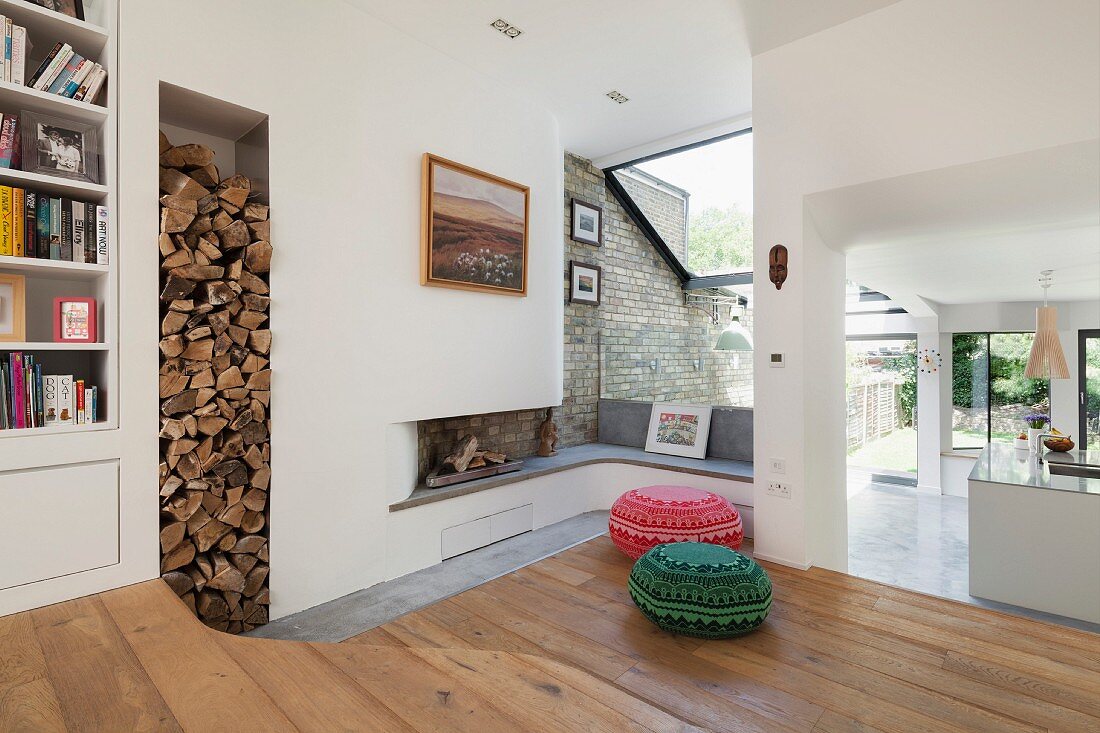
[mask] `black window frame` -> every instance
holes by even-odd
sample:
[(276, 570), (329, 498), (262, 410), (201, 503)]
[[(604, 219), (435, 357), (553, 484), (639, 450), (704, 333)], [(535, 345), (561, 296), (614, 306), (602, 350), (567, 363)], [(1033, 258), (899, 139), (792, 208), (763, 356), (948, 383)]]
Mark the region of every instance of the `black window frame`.
[(692, 272), (679, 260), (622, 185), (612, 173), (647, 162), (752, 133), (752, 126), (746, 128), (645, 156), (602, 169), (606, 187), (680, 281), (683, 290), (694, 290), (727, 286), (753, 284), (753, 272), (701, 276)]
[[(954, 419), (951, 423), (952, 443), (952, 451), (964, 451), (981, 450), (992, 443), (992, 380), (989, 376), (991, 353), (991, 336), (996, 335), (1025, 334), (1035, 335), (1033, 331), (960, 331), (951, 333), (952, 343), (952, 353), (948, 356), (952, 361), (952, 394), (951, 399), (952, 413), (955, 407), (954, 390), (954, 366), (953, 362), (954, 340), (955, 336), (985, 336), (985, 351), (987, 363), (986, 394), (986, 441), (984, 445), (978, 446), (955, 446), (954, 441)], [(1047, 378), (1047, 402), (1051, 405), (1051, 380)]]

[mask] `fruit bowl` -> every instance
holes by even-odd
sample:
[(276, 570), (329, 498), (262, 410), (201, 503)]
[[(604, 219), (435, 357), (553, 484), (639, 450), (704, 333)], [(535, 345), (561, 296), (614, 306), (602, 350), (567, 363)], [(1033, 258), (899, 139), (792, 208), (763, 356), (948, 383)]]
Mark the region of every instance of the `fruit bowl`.
[(1057, 437), (1048, 437), (1043, 440), (1044, 444), (1048, 450), (1056, 452), (1065, 452), (1073, 449), (1076, 446), (1069, 436), (1061, 436)]

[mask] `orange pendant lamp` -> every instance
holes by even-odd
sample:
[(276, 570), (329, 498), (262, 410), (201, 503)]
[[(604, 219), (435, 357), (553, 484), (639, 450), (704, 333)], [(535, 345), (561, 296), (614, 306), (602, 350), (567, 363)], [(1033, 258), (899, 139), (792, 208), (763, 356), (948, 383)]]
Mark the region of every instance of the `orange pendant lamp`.
[(1052, 283), (1051, 270), (1043, 270), (1040, 276), (1039, 282), (1044, 294), (1044, 304), (1036, 309), (1036, 330), (1029, 358), (1025, 370), (1025, 376), (1031, 378), (1070, 379), (1069, 371), (1057, 330), (1057, 308), (1047, 305), (1047, 292)]

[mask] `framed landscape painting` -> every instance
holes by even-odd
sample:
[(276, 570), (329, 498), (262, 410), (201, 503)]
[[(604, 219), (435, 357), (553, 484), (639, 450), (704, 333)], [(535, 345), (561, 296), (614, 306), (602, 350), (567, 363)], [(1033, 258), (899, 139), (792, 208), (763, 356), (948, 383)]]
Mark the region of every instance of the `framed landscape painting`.
[(599, 306), (602, 287), (602, 269), (598, 266), (588, 264), (575, 261), (570, 261), (569, 277), (570, 281), (570, 295), (569, 302), (593, 305)]
[(527, 256), (529, 220), (529, 187), (429, 154), (423, 156), (421, 284), (433, 286), (524, 296), (527, 289)]
[(571, 200), (571, 238), (575, 241), (596, 246), (602, 246), (602, 208), (575, 198)]
[(702, 459), (706, 456), (712, 410), (710, 406), (687, 405), (656, 402), (653, 406), (645, 451), (650, 452)]

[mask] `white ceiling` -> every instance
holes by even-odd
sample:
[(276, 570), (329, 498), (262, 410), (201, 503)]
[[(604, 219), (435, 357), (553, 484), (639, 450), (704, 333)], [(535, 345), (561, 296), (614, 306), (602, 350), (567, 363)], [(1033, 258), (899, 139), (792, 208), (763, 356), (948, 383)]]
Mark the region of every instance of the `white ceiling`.
[[(585, 157), (596, 158), (748, 114), (751, 109), (751, 56), (898, 1), (892, 0), (696, 0), (684, 4), (661, 0), (543, 0), (345, 0), (546, 108), (557, 117), (565, 149)], [(518, 39), (510, 39), (489, 27), (499, 17), (524, 31)], [(620, 106), (604, 96), (615, 89), (631, 100)]]
[(1093, 140), (823, 192), (807, 197), (807, 207), (820, 235), (828, 245), (847, 254), (848, 279), (886, 293), (916, 315), (930, 315), (928, 302), (948, 304), (1031, 301), (1042, 297), (1037, 284), (1039, 270), (1052, 269), (1055, 273), (1051, 299), (1062, 301), (1100, 299), (1100, 140)]

